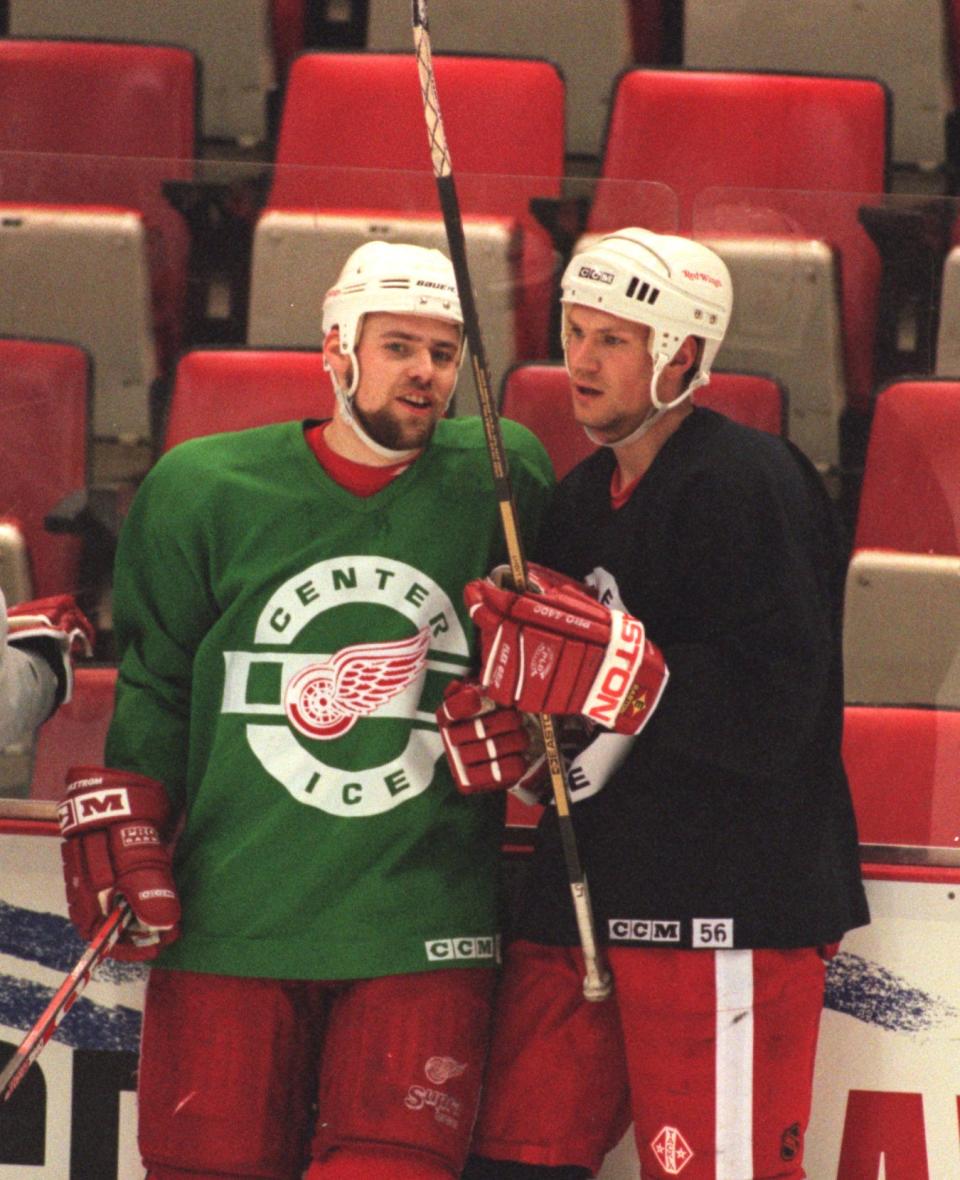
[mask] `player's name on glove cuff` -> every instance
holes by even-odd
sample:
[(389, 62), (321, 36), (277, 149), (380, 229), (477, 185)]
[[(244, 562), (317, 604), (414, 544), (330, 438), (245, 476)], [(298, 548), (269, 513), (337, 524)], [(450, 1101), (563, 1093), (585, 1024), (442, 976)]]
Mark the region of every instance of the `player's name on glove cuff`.
[(582, 711), (584, 716), (607, 728), (626, 734), (639, 734), (655, 711), (669, 676), (662, 654), (654, 644), (647, 642), (643, 622), (619, 610), (610, 610), (611, 635), (600, 667), (586, 696)]

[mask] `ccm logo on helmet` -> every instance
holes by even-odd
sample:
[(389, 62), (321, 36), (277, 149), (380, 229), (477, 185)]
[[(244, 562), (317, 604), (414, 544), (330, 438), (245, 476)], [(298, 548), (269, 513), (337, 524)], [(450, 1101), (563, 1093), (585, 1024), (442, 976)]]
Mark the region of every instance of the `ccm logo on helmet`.
[(612, 272), (599, 270), (591, 266), (585, 265), (580, 267), (578, 274), (579, 277), (602, 283), (609, 285), (614, 282), (615, 277)]

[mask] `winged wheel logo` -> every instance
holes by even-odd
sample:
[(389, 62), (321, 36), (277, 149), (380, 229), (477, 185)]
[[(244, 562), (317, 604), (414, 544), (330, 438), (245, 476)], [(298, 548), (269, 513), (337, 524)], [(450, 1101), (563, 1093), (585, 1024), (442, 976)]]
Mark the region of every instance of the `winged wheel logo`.
[(329, 740), (340, 737), (351, 729), (359, 717), (370, 715), (414, 682), (424, 666), (430, 641), (430, 627), (423, 627), (412, 637), (395, 642), (355, 644), (342, 649), (324, 662), (310, 664), (290, 678), (284, 693), (284, 709), (292, 725), (302, 734), (312, 739)]

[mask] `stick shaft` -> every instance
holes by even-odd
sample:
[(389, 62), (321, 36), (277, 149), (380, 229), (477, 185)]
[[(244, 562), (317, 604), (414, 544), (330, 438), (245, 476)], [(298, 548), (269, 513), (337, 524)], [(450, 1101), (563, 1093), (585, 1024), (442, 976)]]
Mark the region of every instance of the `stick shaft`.
[[(515, 588), (521, 592), (528, 587), (528, 577), (497, 407), (492, 392), (486, 352), (469, 272), (461, 212), (436, 89), (425, 0), (413, 0), (413, 32), (431, 155), (441, 208), (464, 319), (464, 328), (471, 359), (511, 574)], [(580, 860), (570, 809), (570, 798), (552, 716), (541, 713), (539, 720), (557, 813), (563, 853), (585, 965), (584, 995), (593, 1001), (605, 998), (610, 992), (609, 977), (602, 966), (586, 878)]]
[(109, 914), (77, 963), (67, 976), (33, 1027), (29, 1030), (0, 1075), (0, 1101), (8, 1100), (42, 1050), (52, 1037), (61, 1022), (90, 980), (94, 971), (107, 955), (133, 916), (124, 902), (120, 902)]

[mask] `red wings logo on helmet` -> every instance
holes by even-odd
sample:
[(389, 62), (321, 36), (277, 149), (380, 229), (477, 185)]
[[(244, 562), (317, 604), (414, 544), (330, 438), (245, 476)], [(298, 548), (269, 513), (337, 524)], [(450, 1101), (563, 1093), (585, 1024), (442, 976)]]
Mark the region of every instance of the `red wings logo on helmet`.
[(309, 665), (291, 678), (284, 693), (284, 706), (287, 717), (299, 732), (312, 739), (330, 740), (344, 735), (361, 716), (370, 715), (413, 683), (424, 666), (430, 641), (430, 627), (424, 627), (411, 638), (392, 642), (356, 644), (342, 649), (325, 662)]

